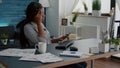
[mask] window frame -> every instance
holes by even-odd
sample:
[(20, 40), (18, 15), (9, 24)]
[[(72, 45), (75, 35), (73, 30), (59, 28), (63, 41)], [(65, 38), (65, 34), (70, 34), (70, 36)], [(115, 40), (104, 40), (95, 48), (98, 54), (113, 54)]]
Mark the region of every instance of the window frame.
[[(110, 10), (113, 8), (115, 8), (115, 0), (111, 0), (110, 6)], [(101, 16), (110, 16), (110, 14), (108, 13), (101, 13)], [(79, 14), (83, 15), (84, 13), (83, 12), (79, 12)], [(88, 12), (88, 15), (92, 15), (91, 11), (89, 14)], [(72, 14), (74, 14), (74, 11), (72, 11)]]

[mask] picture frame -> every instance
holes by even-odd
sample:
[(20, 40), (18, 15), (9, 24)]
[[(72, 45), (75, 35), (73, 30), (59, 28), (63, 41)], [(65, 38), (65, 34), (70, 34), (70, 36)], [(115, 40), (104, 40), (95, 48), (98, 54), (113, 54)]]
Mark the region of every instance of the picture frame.
[(62, 22), (61, 25), (66, 26), (67, 26), (67, 20), (68, 22), (67, 18), (62, 18)]

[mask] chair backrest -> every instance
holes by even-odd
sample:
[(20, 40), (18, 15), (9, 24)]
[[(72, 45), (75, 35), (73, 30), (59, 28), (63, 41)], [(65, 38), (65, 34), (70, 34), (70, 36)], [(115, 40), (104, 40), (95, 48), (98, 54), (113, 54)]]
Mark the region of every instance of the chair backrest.
[(0, 68), (8, 68), (7, 64), (1, 61), (0, 62)]
[(101, 33), (100, 26), (98, 25), (90, 25), (78, 23), (74, 26), (63, 26), (63, 32), (61, 32), (61, 35), (64, 35), (69, 33), (74, 34), (79, 38), (76, 39), (82, 39), (95, 38), (100, 39), (101, 37)]
[(84, 25), (80, 24), (79, 27), (80, 25), (80, 30), (78, 30), (78, 35), (80, 35), (80, 37), (84, 39), (91, 38), (95, 38), (100, 39), (100, 26), (98, 25)]
[(15, 33), (14, 26), (2, 26), (4, 27), (0, 27), (0, 34), (8, 34), (9, 36), (9, 38), (14, 38)]

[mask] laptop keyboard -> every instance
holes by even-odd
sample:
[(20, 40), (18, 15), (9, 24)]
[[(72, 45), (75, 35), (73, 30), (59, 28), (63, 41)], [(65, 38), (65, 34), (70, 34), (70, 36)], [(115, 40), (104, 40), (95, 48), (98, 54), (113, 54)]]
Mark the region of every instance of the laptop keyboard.
[(64, 50), (71, 46), (74, 42), (73, 40), (69, 40), (65, 41), (58, 43), (60, 45), (56, 46), (56, 49), (60, 49)]

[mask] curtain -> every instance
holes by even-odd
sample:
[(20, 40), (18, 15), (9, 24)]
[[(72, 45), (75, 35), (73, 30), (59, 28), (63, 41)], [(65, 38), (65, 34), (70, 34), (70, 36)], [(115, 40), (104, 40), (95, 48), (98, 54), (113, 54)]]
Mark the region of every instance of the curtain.
[(117, 5), (118, 5), (120, 11), (120, 0), (116, 0)]
[(115, 20), (120, 20), (120, 0), (116, 0), (116, 4), (115, 7), (116, 5), (115, 10)]
[(74, 8), (77, 4), (79, 0), (64, 0), (64, 11), (63, 9), (64, 13), (64, 17), (72, 14), (72, 12)]

